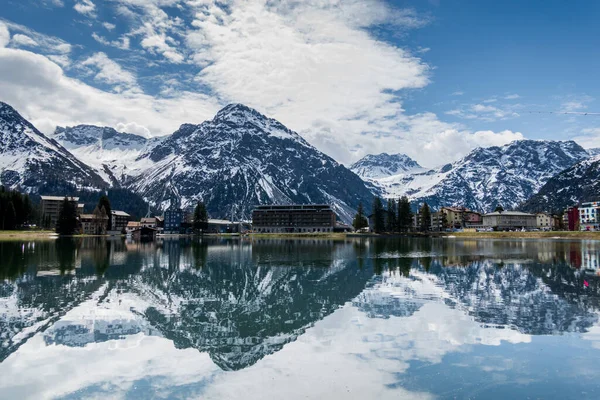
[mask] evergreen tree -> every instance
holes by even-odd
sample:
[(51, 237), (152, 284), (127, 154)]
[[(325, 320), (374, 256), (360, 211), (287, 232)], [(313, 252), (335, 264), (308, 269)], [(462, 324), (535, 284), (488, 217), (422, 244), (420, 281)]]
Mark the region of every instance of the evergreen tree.
[(431, 222), (431, 214), (430, 209), (427, 203), (423, 203), (423, 204), (420, 210), (420, 225), (421, 231), (425, 232), (429, 231)]
[(374, 226), (373, 228), (376, 233), (384, 232), (385, 228), (385, 211), (381, 200), (379, 197), (375, 197), (373, 203), (373, 214)]
[(200, 230), (205, 231), (208, 227), (208, 215), (205, 204), (200, 201), (197, 205), (194, 211), (194, 230)]
[(61, 206), (57, 222), (56, 231), (58, 233), (61, 235), (71, 235), (76, 233), (78, 225), (77, 212), (77, 207), (76, 203), (71, 201), (66, 197), (65, 197)]
[(7, 191), (4, 187), (0, 186), (0, 229), (16, 229), (25, 225), (29, 220), (32, 211), (32, 207), (28, 195), (23, 195), (16, 191)]
[(392, 199), (388, 199), (387, 203), (386, 222), (386, 230), (389, 232), (397, 232), (397, 210), (396, 201)]
[(504, 210), (505, 209), (501, 206), (503, 205), (498, 204), (494, 211), (495, 212), (503, 212)]
[(12, 201), (9, 201), (7, 205), (5, 214), (4, 219), (4, 229), (11, 230), (15, 229), (16, 226), (17, 216), (14, 205)]
[(99, 200), (97, 207), (100, 211), (104, 207), (104, 211), (108, 217), (108, 220), (106, 229), (108, 230), (112, 230), (112, 215), (110, 202), (109, 198), (105, 195), (102, 195)]
[(355, 230), (359, 230), (363, 228), (368, 227), (368, 221), (366, 217), (364, 215), (364, 207), (361, 201), (358, 206), (357, 213), (355, 216), (352, 224)]
[(398, 200), (398, 213), (397, 218), (398, 230), (401, 232), (405, 232), (409, 231), (412, 225), (412, 215), (411, 206), (410, 202), (406, 196), (404, 196)]

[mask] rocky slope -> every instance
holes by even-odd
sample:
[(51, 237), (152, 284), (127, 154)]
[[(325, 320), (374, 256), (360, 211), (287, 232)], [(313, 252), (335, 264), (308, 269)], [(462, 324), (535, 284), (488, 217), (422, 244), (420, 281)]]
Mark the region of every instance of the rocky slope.
[(406, 155), (402, 154), (394, 154), (390, 155), (386, 153), (382, 153), (377, 155), (368, 155), (350, 166), (350, 169), (359, 176), (364, 179), (376, 179), (404, 173), (420, 171), (424, 169), (415, 161)]
[(148, 139), (142, 136), (118, 132), (114, 129), (109, 127), (101, 127), (90, 125), (79, 125), (72, 127), (57, 127), (51, 137), (60, 143), (80, 160), (95, 169), (104, 180), (115, 186), (119, 186), (126, 176), (141, 173), (134, 168), (136, 158), (160, 142), (163, 138), (156, 138)]
[(242, 218), (249, 218), (252, 208), (258, 204), (321, 203), (332, 204), (340, 218), (345, 222), (350, 222), (359, 201), (370, 205), (372, 194), (361, 179), (342, 165), (315, 149), (300, 136), (277, 121), (266, 117), (254, 110), (239, 104), (226, 106), (213, 119), (199, 125), (185, 124), (173, 134), (139, 157), (135, 162), (146, 167), (144, 173), (127, 180), (123, 183), (158, 206), (168, 204), (168, 199), (174, 194), (180, 197), (183, 205), (193, 205), (199, 198), (207, 202), (209, 213), (213, 216), (229, 216), (231, 212)]
[(523, 205), (522, 209), (526, 211), (545, 211), (556, 212), (563, 210), (569, 206), (588, 201), (595, 201), (600, 199), (600, 155), (589, 158), (571, 167), (550, 179), (538, 192)]
[(0, 185), (11, 188), (20, 188), (35, 193), (42, 187), (49, 189), (67, 184), (80, 188), (103, 188), (108, 185), (94, 170), (74, 156), (56, 141), (45, 136), (8, 104), (0, 102)]
[(408, 174), (402, 174), (368, 181), (379, 187), (385, 197), (399, 197), (405, 194), (414, 201), (419, 203), (425, 201), (435, 208), (446, 205), (464, 206), (485, 212), (492, 211), (499, 203), (506, 209), (515, 208), (527, 200), (534, 194), (551, 178), (562, 171), (587, 158), (588, 154), (583, 148), (573, 141), (542, 141), (525, 140), (513, 142), (502, 147), (477, 148), (461, 160), (430, 171)]

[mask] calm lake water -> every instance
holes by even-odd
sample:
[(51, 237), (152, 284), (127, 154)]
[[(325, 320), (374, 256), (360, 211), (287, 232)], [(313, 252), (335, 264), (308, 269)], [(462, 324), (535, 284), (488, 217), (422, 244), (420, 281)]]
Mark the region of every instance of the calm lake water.
[(600, 399), (600, 242), (595, 241), (533, 240), (396, 239), (390, 240), (160, 240), (149, 244), (97, 239), (60, 240), (52, 241), (0, 242), (0, 399), (82, 398), (111, 399), (187, 398), (210, 399), (428, 399), (432, 398), (515, 399)]

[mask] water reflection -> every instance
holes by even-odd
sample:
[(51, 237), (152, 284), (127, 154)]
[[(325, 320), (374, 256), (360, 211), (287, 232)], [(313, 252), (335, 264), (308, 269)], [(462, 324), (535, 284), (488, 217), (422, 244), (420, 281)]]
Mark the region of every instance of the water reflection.
[[(600, 243), (591, 241), (422, 240), (411, 239), (334, 241), (330, 240), (203, 239), (162, 240), (144, 243), (94, 238), (33, 242), (0, 242), (0, 372), (15, 371), (15, 364), (51, 362), (42, 355), (69, 359), (68, 348), (103, 349), (107, 346), (144, 349), (151, 344), (174, 356), (174, 351), (185, 351), (186, 360), (208, 355), (216, 369), (204, 366), (205, 379), (215, 380), (220, 371), (237, 371), (236, 380), (256, 373), (256, 367), (271, 374), (285, 370), (281, 363), (307, 363), (321, 351), (331, 357), (321, 363), (352, 373), (335, 362), (385, 372), (370, 393), (405, 395), (426, 396), (424, 387), (405, 378), (413, 362), (442, 365), (445, 357), (467, 346), (497, 346), (502, 343), (529, 344), (536, 335), (583, 334), (590, 342), (597, 343), (600, 279), (596, 274)], [(175, 383), (155, 380), (146, 384), (178, 398), (167, 387)], [(120, 353), (96, 353), (98, 365), (111, 363)], [(204, 393), (209, 382), (196, 379), (193, 394)], [(0, 387), (21, 394), (10, 381), (0, 377)], [(99, 393), (89, 382), (80, 384), (78, 390)], [(98, 382), (117, 378), (108, 371)]]

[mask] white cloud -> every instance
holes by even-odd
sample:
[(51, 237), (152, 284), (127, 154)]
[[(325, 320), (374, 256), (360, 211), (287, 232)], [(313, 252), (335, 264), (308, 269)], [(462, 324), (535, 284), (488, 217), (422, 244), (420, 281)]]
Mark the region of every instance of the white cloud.
[(73, 8), (79, 13), (86, 16), (93, 17), (95, 16), (96, 8), (95, 4), (90, 0), (81, 0), (75, 4)]
[[(419, 27), (428, 22), (413, 11), (394, 8), (379, 0), (358, 1), (319, 0), (274, 2), (262, 0), (243, 1), (177, 0), (113, 0), (120, 18), (127, 18), (130, 30), (117, 41), (111, 41), (93, 32), (92, 37), (100, 43), (124, 49), (138, 45), (165, 61), (198, 71), (194, 80), (211, 95), (187, 93), (179, 86), (159, 82), (160, 94), (154, 97), (142, 94), (130, 72), (94, 54), (84, 67), (93, 68), (95, 80), (114, 85), (113, 91), (126, 91), (121, 97), (94, 89), (66, 76), (56, 64), (69, 66), (68, 53), (51, 53), (44, 61), (27, 53), (10, 56), (19, 60), (21, 69), (57, 68), (54, 82), (43, 81), (45, 85), (56, 86), (53, 92), (39, 89), (33, 80), (2, 96), (14, 99), (47, 128), (54, 122), (65, 126), (74, 122), (100, 123), (106, 125), (140, 123), (154, 135), (170, 133), (183, 122), (199, 122), (210, 117), (219, 107), (231, 102), (244, 103), (296, 130), (320, 150), (347, 164), (366, 154), (384, 151), (405, 152), (426, 165), (452, 161), (479, 145), (480, 140), (461, 126), (440, 121), (432, 112), (407, 116), (399, 97), (408, 90), (422, 88), (430, 83), (430, 67), (410, 51), (377, 39), (365, 28), (390, 24), (398, 31)], [(446, 132), (462, 137), (460, 146), (434, 154), (426, 149), (449, 136)], [(182, 8), (195, 18), (190, 25), (160, 9), (165, 6)], [(80, 105), (76, 100), (89, 91), (92, 95)], [(0, 76), (0, 85), (16, 86), (8, 81)], [(64, 46), (63, 51), (71, 50), (69, 44), (62, 42), (54, 47)], [(488, 117), (498, 118), (498, 111), (490, 111)], [(493, 141), (506, 139), (506, 135), (498, 134)], [(88, 104), (92, 98), (98, 104), (93, 107)], [(62, 93), (60, 100), (55, 102), (56, 93)], [(28, 94), (42, 92), (38, 97)], [(149, 57), (148, 63), (157, 63)]]
[(1, 22), (0, 23), (0, 48), (5, 47), (10, 41), (10, 34), (7, 26)]
[(482, 101), (486, 104), (463, 104), (461, 107), (447, 111), (445, 114), (454, 116), (465, 119), (476, 119), (489, 122), (511, 118), (519, 117), (517, 110), (522, 106), (519, 104), (500, 104), (496, 106), (489, 105), (489, 103), (495, 103), (496, 99), (493, 98)]
[(115, 29), (116, 27), (116, 25), (108, 22), (104, 22), (103, 24), (102, 22), (103, 27), (108, 30), (111, 31)]
[(520, 95), (516, 94), (509, 94), (504, 97), (504, 99), (509, 100), (517, 99), (520, 98)]
[(15, 46), (23, 46), (34, 47), (38, 46), (38, 43), (27, 35), (20, 34), (16, 34), (12, 37), (11, 41), (11, 45), (12, 44)]
[(181, 51), (180, 41), (176, 37), (181, 36), (184, 30), (183, 27), (184, 23), (182, 19), (178, 17), (172, 17), (159, 7), (174, 7), (183, 4), (185, 0), (112, 0), (118, 2), (117, 13), (131, 20), (133, 28), (127, 35), (132, 37), (137, 36), (141, 37), (140, 45), (152, 54), (159, 54), (163, 56), (165, 60), (171, 63), (178, 64), (184, 62), (185, 56)]
[(66, 55), (70, 53), (72, 48), (70, 44), (59, 38), (42, 34), (28, 28), (28, 27), (5, 20), (0, 17), (0, 26), (4, 25), (13, 32), (16, 36), (20, 34), (26, 36), (37, 44), (38, 49), (35, 49), (45, 55), (53, 54), (60, 55)]
[(105, 53), (99, 52), (88, 58), (81, 63), (82, 66), (87, 67), (92, 67), (96, 70), (95, 79), (112, 85), (116, 85), (123, 84), (127, 87), (133, 87), (137, 86), (136, 78), (132, 73), (123, 69), (120, 65), (109, 58)]
[[(177, 98), (160, 99), (134, 91), (129, 91), (119, 94), (102, 91), (64, 75), (62, 68), (47, 57), (27, 51), (0, 47), (0, 100), (9, 103), (45, 133), (51, 133), (57, 125), (74, 125), (85, 123), (115, 127), (121, 123), (128, 127), (133, 122), (141, 124), (154, 135), (172, 133), (183, 121), (199, 123), (211, 117), (219, 109), (219, 104), (213, 99), (205, 95), (182, 91)], [(111, 69), (104, 68), (102, 79), (117, 79), (117, 75), (111, 75)], [(120, 75), (121, 79), (129, 80)]]
[(148, 138), (151, 137), (151, 132), (145, 126), (141, 125), (134, 121), (127, 123), (118, 123), (115, 129), (120, 132), (124, 132), (138, 135), (143, 136)]
[(110, 46), (118, 48), (122, 50), (128, 50), (130, 47), (130, 38), (124, 35), (117, 40), (111, 41), (99, 35), (95, 32), (92, 33), (92, 38), (98, 42), (106, 46)]
[(576, 95), (572, 94), (573, 95), (569, 95), (561, 97), (562, 101), (560, 112), (580, 112), (585, 110), (588, 108), (588, 104), (594, 101), (596, 99), (586, 94), (580, 94)]
[(600, 148), (600, 127), (596, 128), (587, 128), (582, 130), (580, 134), (573, 139), (583, 147), (588, 149), (591, 148)]
[(176, 49), (167, 43), (167, 36), (164, 34), (153, 34), (145, 37), (141, 42), (142, 47), (161, 54), (167, 59), (174, 63), (179, 63), (183, 62), (184, 58)]
[(456, 91), (450, 94), (453, 96), (460, 96), (464, 95), (464, 92), (460, 91)]

